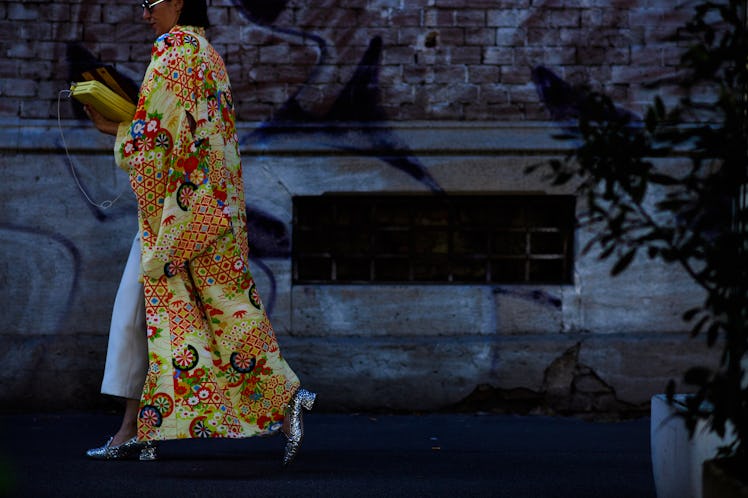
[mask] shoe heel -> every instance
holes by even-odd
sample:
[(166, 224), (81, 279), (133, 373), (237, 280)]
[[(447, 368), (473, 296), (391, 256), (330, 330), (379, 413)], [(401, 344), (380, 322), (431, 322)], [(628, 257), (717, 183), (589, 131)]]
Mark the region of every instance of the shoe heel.
[(312, 408), (316, 399), (316, 393), (310, 392), (305, 390), (301, 390), (304, 391), (300, 393), (300, 400), (302, 407), (309, 412)]
[(157, 450), (156, 446), (150, 441), (145, 444), (145, 446), (140, 450), (139, 457), (139, 461), (154, 461), (158, 459)]

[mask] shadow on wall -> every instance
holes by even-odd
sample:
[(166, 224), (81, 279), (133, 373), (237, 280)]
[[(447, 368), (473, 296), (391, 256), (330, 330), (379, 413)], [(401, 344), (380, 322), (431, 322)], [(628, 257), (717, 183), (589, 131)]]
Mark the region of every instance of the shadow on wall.
[[(266, 145), (277, 139), (291, 136), (369, 157), (376, 157), (401, 173), (413, 178), (427, 191), (436, 194), (445, 194), (443, 189), (394, 130), (382, 125), (388, 120), (381, 102), (379, 80), (383, 44), (381, 36), (373, 37), (350, 78), (326, 109), (311, 111), (304, 109), (298, 99), (299, 93), (314, 82), (322, 65), (327, 63), (329, 42), (317, 34), (275, 26), (274, 22), (287, 7), (287, 1), (262, 1), (234, 0), (234, 4), (246, 20), (276, 34), (318, 44), (320, 55), (316, 65), (291, 97), (254, 131), (241, 138), (243, 144), (261, 143)], [(266, 274), (271, 283), (266, 302), (271, 313), (277, 291), (273, 272), (258, 258), (289, 258), (291, 253), (290, 238), (285, 222), (256, 207), (252, 207), (247, 213), (249, 235), (254, 265)], [(535, 84), (540, 100), (544, 103), (553, 119), (566, 129), (573, 128), (584, 101), (585, 91), (582, 87), (573, 87), (544, 66), (536, 66), (529, 76)], [(73, 79), (83, 71), (99, 66), (101, 62), (81, 43), (70, 43), (67, 50), (69, 73)], [(97, 221), (105, 222), (124, 213), (111, 213), (91, 205), (92, 214)], [(74, 102), (76, 118), (85, 119), (80, 106)], [(526, 22), (531, 22), (538, 9), (529, 12)], [(378, 126), (366, 126), (373, 122)]]

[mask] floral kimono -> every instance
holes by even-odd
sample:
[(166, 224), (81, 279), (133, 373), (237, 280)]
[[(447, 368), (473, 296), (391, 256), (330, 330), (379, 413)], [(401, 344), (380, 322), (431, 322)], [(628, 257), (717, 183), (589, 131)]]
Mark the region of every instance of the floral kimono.
[(138, 203), (142, 274), (146, 306), (149, 367), (140, 402), (138, 439), (153, 440), (199, 437), (244, 437), (275, 432), (282, 424), (286, 407), (300, 382), (280, 354), (277, 341), (249, 271), (245, 200), (231, 90), (225, 64), (198, 27), (176, 26), (154, 42), (151, 63), (147, 69), (132, 123), (120, 124), (114, 153), (119, 166), (128, 171)]

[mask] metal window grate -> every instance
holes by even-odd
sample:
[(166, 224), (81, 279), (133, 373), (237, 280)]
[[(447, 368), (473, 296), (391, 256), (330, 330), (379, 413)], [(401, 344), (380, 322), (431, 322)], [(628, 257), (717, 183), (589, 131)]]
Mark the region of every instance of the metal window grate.
[(304, 196), (293, 198), (293, 280), (300, 284), (399, 283), (542, 283), (564, 284), (572, 282), (575, 200), (573, 196), (523, 195), (387, 195), (347, 194), (343, 195)]

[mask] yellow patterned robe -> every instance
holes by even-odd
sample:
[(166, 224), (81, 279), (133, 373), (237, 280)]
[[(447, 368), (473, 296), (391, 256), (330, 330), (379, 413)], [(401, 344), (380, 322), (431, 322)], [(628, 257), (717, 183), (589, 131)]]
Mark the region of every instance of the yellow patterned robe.
[(120, 124), (114, 153), (119, 166), (128, 171), (138, 202), (142, 270), (146, 304), (149, 368), (140, 403), (137, 434), (141, 441), (198, 437), (244, 437), (275, 432), (281, 425), (286, 407), (300, 382), (283, 358), (249, 270), (245, 201), (231, 90), (223, 60), (206, 40), (201, 28), (177, 26), (155, 41), (132, 123)]

